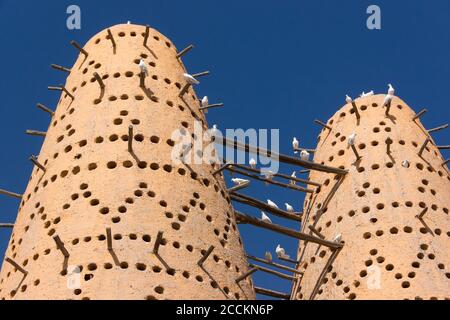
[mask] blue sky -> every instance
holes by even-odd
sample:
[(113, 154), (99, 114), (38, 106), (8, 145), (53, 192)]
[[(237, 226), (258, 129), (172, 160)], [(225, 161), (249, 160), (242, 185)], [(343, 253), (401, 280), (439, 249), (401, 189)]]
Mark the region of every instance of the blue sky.
[[(25, 136), (25, 129), (46, 130), (49, 121), (48, 116), (34, 108), (37, 101), (54, 108), (58, 98), (56, 93), (45, 90), (47, 86), (64, 82), (64, 74), (50, 69), (50, 64), (55, 63), (71, 67), (77, 55), (68, 42), (73, 39), (82, 44), (99, 31), (109, 26), (130, 20), (138, 24), (149, 24), (170, 38), (180, 50), (191, 42), (197, 47), (183, 59), (191, 73), (210, 69), (213, 75), (204, 79), (197, 89), (198, 96), (208, 95), (212, 101), (223, 101), (227, 106), (223, 109), (211, 110), (208, 115), (209, 123), (224, 128), (280, 128), (280, 150), (290, 155), (292, 137), (297, 136), (306, 147), (314, 147), (319, 130), (313, 123), (315, 118), (327, 120), (343, 105), (346, 92), (355, 97), (364, 91), (385, 92), (387, 83), (393, 83), (397, 94), (416, 110), (426, 107), (430, 111), (421, 119), (428, 128), (445, 123), (450, 117), (448, 98), (450, 69), (450, 0), (418, 1), (371, 1), (357, 0), (335, 1), (314, 0), (256, 1), (174, 1), (135, 0), (121, 1), (30, 1), (0, 0), (0, 70), (1, 120), (2, 151), (0, 155), (0, 187), (21, 193), (25, 189), (31, 169), (28, 157), (39, 152), (42, 139)], [(261, 256), (280, 242), (290, 254), (294, 253), (298, 243), (288, 238), (245, 226), (241, 230), (249, 254)], [(255, 183), (245, 193), (264, 199), (271, 198), (280, 204), (288, 202), (299, 208), (303, 200), (302, 194)], [(254, 277), (258, 286), (288, 292), (291, 283), (257, 272)], [(82, 11), (82, 30), (71, 31), (66, 28), (66, 8), (71, 4), (78, 4)], [(0, 197), (0, 222), (14, 222), (18, 204), (16, 200)], [(368, 30), (366, 26), (366, 9), (371, 3), (381, 7), (382, 30)], [(3, 256), (10, 234), (8, 230), (0, 230), (0, 256)], [(450, 144), (449, 129), (433, 135), (439, 144)], [(254, 215), (260, 211), (237, 206), (241, 210)], [(295, 224), (273, 219), (287, 226), (296, 227)], [(281, 172), (291, 173), (292, 168), (283, 166)], [(450, 152), (443, 153), (447, 159)]]

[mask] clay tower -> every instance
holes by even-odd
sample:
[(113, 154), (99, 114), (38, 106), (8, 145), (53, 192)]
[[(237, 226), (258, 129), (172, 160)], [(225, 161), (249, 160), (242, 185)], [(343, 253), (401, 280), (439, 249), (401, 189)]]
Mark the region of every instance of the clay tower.
[[(213, 175), (215, 168), (209, 164), (174, 164), (171, 153), (176, 144), (171, 134), (178, 130), (187, 135), (193, 135), (194, 122), (198, 119), (206, 130), (207, 124), (194, 91), (183, 75), (186, 71), (172, 42), (155, 30), (137, 25), (117, 25), (94, 36), (80, 51), (79, 57), (69, 72), (60, 100), (53, 116), (27, 188), (23, 196), (1, 273), (0, 298), (5, 299), (254, 299), (255, 295), (250, 277), (236, 284), (236, 279), (247, 271), (247, 263), (231, 205), (221, 175)], [(139, 59), (144, 59), (149, 73), (144, 79), (140, 76)]]
[[(383, 106), (385, 95), (376, 95), (359, 99), (346, 105), (331, 118), (321, 132), (315, 156), (315, 162), (348, 169), (348, 173), (341, 177), (315, 171), (311, 172), (311, 180), (324, 182), (321, 190), (305, 200), (304, 208), (306, 217), (302, 230), (320, 235), (330, 240), (342, 235), (343, 249), (333, 252), (325, 247), (310, 243), (300, 242), (298, 256), (301, 260), (300, 270), (304, 272), (293, 288), (293, 298), (298, 299), (448, 299), (450, 284), (450, 238), (450, 177), (442, 155), (430, 135), (420, 122), (420, 117), (399, 98), (394, 97), (389, 110)], [(354, 145), (356, 154), (349, 144), (348, 139), (355, 133), (356, 137)]]

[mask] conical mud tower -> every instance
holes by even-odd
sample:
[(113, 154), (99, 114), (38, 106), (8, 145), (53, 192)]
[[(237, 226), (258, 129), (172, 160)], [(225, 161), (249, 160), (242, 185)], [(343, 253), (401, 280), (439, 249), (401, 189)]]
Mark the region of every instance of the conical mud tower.
[[(195, 120), (200, 120), (206, 130), (207, 125), (192, 87), (188, 86), (183, 75), (186, 71), (173, 44), (158, 31), (137, 25), (118, 25), (97, 34), (80, 51), (79, 58), (71, 69), (65, 85), (52, 89), (62, 90), (61, 98), (54, 114), (27, 188), (21, 199), (20, 207), (1, 273), (0, 294), (1, 299), (255, 299), (250, 277), (236, 284), (236, 279), (247, 271), (247, 263), (232, 209), (221, 175), (212, 175), (216, 169), (208, 163), (194, 165), (176, 164), (172, 161), (172, 151), (175, 146), (172, 135), (176, 130), (192, 135)], [(139, 61), (144, 58), (149, 74), (144, 78), (140, 75)]]
[[(402, 100), (394, 97), (390, 109), (382, 107), (385, 95), (376, 95), (358, 99), (354, 104), (348, 103), (330, 119), (319, 136), (315, 162), (348, 169), (349, 173), (338, 178), (329, 174), (313, 171), (310, 180), (324, 182), (320, 192), (307, 197), (304, 207), (306, 215), (303, 231), (339, 241), (339, 234), (344, 244), (343, 249), (334, 251), (316, 244), (302, 242), (299, 248), (300, 270), (305, 273), (298, 278), (293, 290), (293, 299), (450, 299), (450, 221), (449, 217), (450, 199), (450, 177), (442, 155), (430, 135), (433, 130), (427, 131), (420, 122), (421, 113), (416, 115)], [(347, 141), (354, 133), (356, 137), (353, 150)]]

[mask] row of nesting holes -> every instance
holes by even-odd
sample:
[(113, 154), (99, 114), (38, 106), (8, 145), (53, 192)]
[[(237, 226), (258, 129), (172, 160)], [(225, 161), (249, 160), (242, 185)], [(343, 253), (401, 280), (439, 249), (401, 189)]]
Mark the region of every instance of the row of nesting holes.
[[(135, 37), (139, 34), (137, 32), (133, 31), (129, 33), (131, 37)], [(126, 36), (126, 33), (124, 32), (119, 32), (117, 35), (122, 38)], [(103, 38), (97, 38), (94, 43), (97, 45), (101, 43), (102, 39)], [(172, 46), (170, 42), (166, 41), (165, 40), (165, 45), (169, 48), (173, 47)], [(156, 41), (160, 41), (160, 37), (156, 35), (154, 35), (153, 38)], [(110, 41), (109, 36), (109, 34), (107, 34), (104, 39)], [(145, 37), (145, 32), (141, 33), (142, 38), (143, 37)]]

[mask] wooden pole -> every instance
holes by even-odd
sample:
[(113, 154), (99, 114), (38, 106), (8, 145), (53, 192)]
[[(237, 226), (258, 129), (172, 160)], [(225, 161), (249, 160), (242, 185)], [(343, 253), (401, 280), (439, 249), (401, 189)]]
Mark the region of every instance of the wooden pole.
[(353, 100), (352, 103), (353, 109), (358, 120), (362, 117), (361, 116), (359, 112), (358, 108), (355, 102)]
[(442, 146), (438, 146), (436, 147), (440, 150), (446, 150), (450, 149), (450, 145), (444, 145)]
[(0, 190), (0, 195), (3, 195), (19, 199), (22, 199), (22, 195), (15, 193), (11, 192), (1, 189)]
[(210, 75), (211, 72), (209, 71), (206, 71), (198, 73), (191, 75), (195, 78), (198, 78)]
[(71, 69), (66, 68), (62, 66), (54, 64), (51, 64), (51, 67), (56, 70), (61, 71), (63, 71), (69, 73), (71, 72)]
[(265, 203), (251, 197), (241, 194), (235, 193), (231, 193), (230, 196), (231, 200), (234, 201), (261, 209), (261, 210), (269, 212), (277, 216), (288, 219), (301, 222), (302, 218), (300, 214), (295, 214), (285, 211), (272, 207)]
[(315, 123), (331, 131), (332, 129), (330, 126), (321, 121), (316, 119), (317, 120), (314, 120)]
[(145, 48), (147, 46), (147, 42), (149, 37), (149, 28), (150, 28), (147, 24), (145, 28), (144, 40), (143, 44)]
[(46, 132), (44, 132), (33, 130), (27, 130), (26, 133), (27, 135), (36, 136), (40, 136), (44, 137), (46, 136)]
[(238, 220), (243, 221), (249, 224), (255, 225), (255, 226), (273, 231), (296, 239), (310, 242), (319, 244), (334, 249), (341, 248), (342, 244), (329, 241), (325, 240), (300, 232), (277, 225), (264, 222), (260, 220), (245, 214), (235, 211), (236, 216)]
[(106, 228), (107, 241), (107, 245), (108, 251), (112, 251), (113, 250), (112, 239), (112, 232), (111, 228)]
[(221, 168), (217, 169), (219, 170), (214, 171), (212, 175), (214, 176), (226, 169), (228, 167), (232, 166), (233, 164), (234, 163), (230, 161), (221, 166)]
[(308, 189), (290, 184), (286, 184), (282, 183), (269, 179), (263, 178), (257, 175), (251, 174), (241, 170), (236, 169), (232, 167), (228, 167), (227, 170), (236, 173), (249, 177), (256, 180), (286, 188), (294, 190), (301, 192), (310, 193), (314, 193), (315, 191), (316, 190)]
[(132, 125), (129, 126), (128, 137), (128, 151), (131, 152), (133, 151), (133, 145), (134, 133), (134, 129)]
[(255, 268), (263, 272), (274, 275), (280, 278), (293, 281), (295, 279), (293, 276), (287, 275), (283, 273), (267, 268), (264, 267), (251, 264), (250, 265), (251, 268)]
[(258, 271), (258, 269), (256, 268), (251, 268), (251, 269), (242, 275), (240, 276), (235, 280), (236, 284), (238, 284), (242, 281), (247, 278), (254, 273)]
[(288, 294), (283, 293), (271, 290), (258, 287), (255, 287), (255, 292), (263, 295), (286, 300), (290, 300), (290, 295)]
[(56, 243), (57, 247), (62, 253), (65, 258), (68, 258), (70, 255), (66, 248), (65, 249), (64, 243), (63, 243), (58, 235), (57, 235), (53, 237), (53, 238)]
[(207, 106), (201, 107), (198, 109), (201, 111), (209, 109), (216, 108), (224, 107), (224, 103), (219, 103), (215, 104), (211, 104)]
[(426, 213), (428, 211), (428, 207), (425, 207), (420, 214), (416, 216), (418, 219), (423, 219), (423, 217)]
[(325, 235), (324, 237), (317, 229), (315, 229), (311, 224), (308, 228), (317, 236), (322, 239), (325, 239)]
[(105, 87), (105, 85), (102, 79), (98, 73), (96, 72), (93, 73), (94, 77), (99, 84), (101, 89), (104, 89)]
[(412, 119), (412, 121), (414, 121), (419, 118), (429, 110), (425, 109), (422, 109), (422, 110), (415, 114), (415, 115)]
[(231, 141), (224, 137), (222, 139), (222, 144), (229, 147), (233, 147), (237, 150), (242, 150), (248, 153), (255, 153), (255, 154), (270, 158), (274, 158), (279, 161), (282, 162), (307, 168), (308, 169), (320, 171), (329, 173), (342, 174), (347, 174), (348, 170), (337, 168), (327, 166), (315, 163), (311, 161), (307, 161), (281, 154), (270, 151), (257, 147), (251, 146), (247, 144), (242, 144), (237, 141)]
[(14, 228), (14, 224), (10, 224), (0, 223), (0, 228)]
[(429, 133), (437, 132), (438, 131), (448, 128), (449, 125), (448, 124), (444, 124), (444, 125), (439, 126), (435, 128), (429, 129), (428, 132)]
[(180, 58), (190, 51), (194, 48), (194, 45), (190, 44), (192, 45), (190, 45), (182, 50), (182, 51), (179, 52), (176, 57), (179, 58)]
[(76, 48), (83, 54), (87, 57), (88, 57), (88, 52), (81, 47), (76, 41), (71, 41), (70, 43)]
[(55, 113), (54, 111), (48, 108), (42, 104), (38, 103), (37, 106), (37, 107), (43, 111), (48, 113), (53, 117)]
[(301, 274), (302, 276), (303, 272), (302, 272), (284, 265), (273, 262), (260, 258), (249, 255), (246, 255), (248, 259), (249, 259), (262, 263), (278, 268), (292, 273)]
[(418, 153), (419, 157), (421, 157), (423, 152), (425, 149), (427, 145), (430, 141), (430, 139), (428, 136), (425, 140)]
[(338, 248), (334, 250), (334, 251), (327, 262), (320, 275), (317, 281), (310, 297), (310, 300), (313, 300), (315, 297), (319, 289), (322, 284), (323, 280), (325, 276), (328, 272), (329, 267), (331, 266), (337, 257), (340, 252), (342, 248)]
[(109, 38), (111, 41), (114, 49), (115, 47), (116, 49), (116, 43), (113, 35), (110, 29), (107, 29), (107, 31)]
[(31, 162), (45, 173), (46, 172), (46, 168), (40, 163), (39, 162), (37, 158), (35, 157), (37, 156), (31, 156), (29, 159)]
[(210, 246), (210, 248), (208, 250), (198, 262), (197, 264), (201, 267), (211, 254), (215, 248), (214, 246)]
[(153, 250), (154, 255), (155, 254), (159, 254), (159, 248), (162, 242), (163, 238), (163, 233), (164, 232), (160, 231), (157, 236)]
[(357, 160), (361, 159), (361, 157), (358, 152), (354, 144), (352, 144), (351, 147), (352, 150), (355, 155), (356, 159)]
[(17, 263), (15, 261), (8, 257), (6, 257), (5, 260), (7, 262), (10, 264), (19, 271), (26, 276), (27, 274), (28, 276), (28, 272)]

